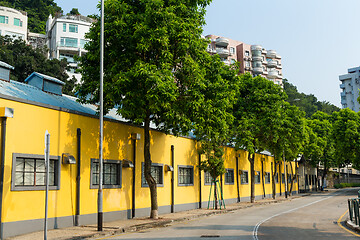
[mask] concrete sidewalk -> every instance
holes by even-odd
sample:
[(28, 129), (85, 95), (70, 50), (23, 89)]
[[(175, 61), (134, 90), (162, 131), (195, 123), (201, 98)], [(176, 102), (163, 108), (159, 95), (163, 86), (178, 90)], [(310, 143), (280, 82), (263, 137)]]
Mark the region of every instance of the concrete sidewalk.
[[(140, 231), (145, 229), (168, 226), (173, 223), (180, 222), (192, 219), (225, 213), (240, 209), (248, 208), (261, 205), (272, 204), (285, 201), (290, 201), (293, 199), (309, 195), (309, 193), (304, 194), (299, 194), (291, 196), (286, 199), (284, 196), (278, 197), (275, 200), (271, 199), (264, 199), (255, 201), (255, 203), (244, 202), (236, 203), (226, 206), (226, 209), (219, 210), (207, 209), (206, 208), (166, 214), (160, 215), (158, 220), (154, 220), (147, 218), (139, 218), (120, 220), (112, 222), (104, 223), (103, 231), (98, 233), (96, 224), (83, 226), (49, 230), (47, 235), (48, 239), (64, 240), (65, 239), (82, 239), (99, 238), (129, 232)], [(43, 231), (36, 232), (10, 238), (8, 238), (14, 240), (24, 240), (43, 239)]]

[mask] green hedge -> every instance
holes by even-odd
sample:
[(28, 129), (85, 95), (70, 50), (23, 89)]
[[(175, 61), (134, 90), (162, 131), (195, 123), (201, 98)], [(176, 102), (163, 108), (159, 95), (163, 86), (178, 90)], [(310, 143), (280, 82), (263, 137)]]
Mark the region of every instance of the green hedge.
[(354, 187), (360, 187), (360, 183), (342, 183), (338, 184), (334, 184), (334, 188), (339, 189), (339, 188)]

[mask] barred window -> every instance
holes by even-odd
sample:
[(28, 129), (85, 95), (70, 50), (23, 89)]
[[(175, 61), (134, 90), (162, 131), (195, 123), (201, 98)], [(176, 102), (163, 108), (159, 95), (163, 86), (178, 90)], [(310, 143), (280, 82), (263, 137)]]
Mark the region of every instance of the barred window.
[(248, 171), (242, 171), (240, 176), (241, 182), (241, 184), (248, 184)]
[(204, 180), (205, 185), (210, 185), (212, 181), (212, 178), (210, 173), (205, 171), (204, 176), (205, 182)]
[[(45, 184), (46, 172), (44, 155), (20, 154), (14, 153), (13, 156), (12, 184), (12, 190), (40, 190), (45, 189)], [(60, 157), (50, 156), (49, 163), (49, 186), (51, 190), (59, 189), (59, 181), (60, 170), (59, 172), (60, 164)]]
[(255, 184), (259, 184), (261, 182), (261, 178), (260, 171), (255, 171)]
[(275, 176), (275, 183), (279, 183), (279, 173), (277, 172)]
[(285, 183), (285, 176), (283, 172), (282, 175), (282, 183)]
[(192, 186), (194, 183), (193, 179), (194, 177), (193, 166), (178, 166), (178, 185), (181, 186)]
[(265, 172), (265, 183), (270, 183), (270, 172)]
[[(151, 175), (154, 179), (158, 187), (159, 186), (163, 186), (163, 166), (162, 164), (152, 163), (151, 168)], [(142, 163), (142, 183), (141, 181), (142, 187), (148, 187), (148, 184), (145, 178), (144, 171), (144, 163)]]
[(225, 176), (225, 184), (234, 184), (234, 169), (226, 169)]
[[(118, 160), (105, 160), (104, 158), (103, 163), (103, 184), (104, 188), (121, 188), (121, 178), (122, 166), (122, 162)], [(99, 184), (99, 163), (98, 159), (91, 159), (91, 188), (97, 188)]]

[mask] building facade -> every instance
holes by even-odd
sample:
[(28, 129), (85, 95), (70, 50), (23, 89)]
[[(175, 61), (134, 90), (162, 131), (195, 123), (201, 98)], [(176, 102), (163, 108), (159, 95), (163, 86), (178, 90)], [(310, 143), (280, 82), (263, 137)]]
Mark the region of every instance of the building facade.
[(248, 72), (255, 76), (259, 75), (272, 81), (276, 84), (283, 86), (282, 79), (283, 79), (282, 74), (281, 56), (278, 55), (275, 50), (265, 50), (262, 46), (258, 45), (251, 45), (235, 40), (229, 39), (224, 37), (213, 35), (204, 36), (212, 41), (208, 46), (207, 51), (211, 54), (218, 54), (223, 62), (228, 65), (237, 62), (240, 64), (240, 73), (244, 73)]
[(357, 100), (359, 96), (360, 80), (360, 67), (349, 68), (347, 74), (341, 75), (339, 77), (340, 82), (341, 80), (340, 89), (342, 90), (340, 94), (342, 108), (348, 108), (358, 113), (360, 105), (358, 101)]
[(2, 6), (0, 6), (0, 35), (5, 36), (9, 36), (15, 38), (20, 38), (25, 41), (27, 40), (27, 28), (28, 20), (27, 13), (23, 11), (10, 8)]
[(49, 49), (49, 58), (51, 59), (55, 58), (60, 60), (65, 58), (69, 64), (70, 70), (67, 72), (70, 78), (75, 77), (79, 82), (81, 79), (81, 75), (77, 72), (78, 64), (74, 58), (74, 56), (80, 56), (86, 52), (84, 46), (89, 40), (85, 38), (85, 34), (88, 32), (91, 25), (94, 20), (90, 18), (84, 16), (78, 15), (66, 15), (53, 18), (50, 14), (46, 24), (47, 45)]
[[(50, 171), (49, 180), (50, 186), (48, 211), (49, 229), (67, 227), (77, 225), (95, 224), (97, 220), (97, 199), (99, 168), (98, 156), (99, 140), (99, 122), (95, 105), (81, 105), (76, 98), (61, 94), (62, 82), (51, 77), (38, 73), (33, 73), (22, 83), (6, 79), (0, 81), (0, 111), (2, 147), (0, 151), (1, 179), (3, 187), (0, 191), (0, 235), (0, 239), (31, 232), (43, 230), (45, 202), (44, 180), (45, 176), (44, 161), (44, 135), (47, 130), (50, 134)], [(104, 120), (104, 172), (103, 209), (105, 222), (121, 219), (149, 216), (150, 210), (150, 199), (149, 190), (143, 175), (143, 158), (144, 131), (142, 127), (130, 124), (116, 114), (116, 110), (111, 110)], [(192, 137), (177, 137), (152, 129), (151, 136), (152, 173), (157, 183), (159, 214), (206, 207), (211, 187), (210, 176), (199, 169), (199, 163), (205, 157), (198, 154), (197, 143)], [(224, 161), (226, 172), (220, 179), (226, 204), (250, 200), (251, 187), (250, 168), (247, 152), (229, 147), (224, 147)], [(283, 163), (275, 164), (273, 156), (264, 153), (255, 155), (255, 194), (257, 199), (271, 198), (273, 166), (278, 165), (277, 175), (282, 176)], [(278, 176), (275, 181), (276, 194), (284, 194), (285, 184)], [(296, 163), (286, 163), (288, 169), (296, 168)], [(0, 65), (7, 71), (12, 68), (4, 63)], [(296, 182), (292, 189), (295, 194), (298, 189)]]

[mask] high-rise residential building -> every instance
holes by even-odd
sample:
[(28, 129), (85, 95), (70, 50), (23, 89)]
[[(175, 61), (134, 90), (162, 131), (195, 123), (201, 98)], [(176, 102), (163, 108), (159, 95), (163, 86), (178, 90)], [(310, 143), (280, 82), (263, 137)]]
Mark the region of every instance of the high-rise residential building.
[(64, 58), (68, 61), (70, 69), (67, 73), (70, 77), (74, 76), (79, 82), (81, 79), (81, 75), (75, 72), (78, 67), (78, 64), (74, 58), (76, 56), (80, 56), (86, 52), (84, 46), (89, 40), (85, 38), (85, 34), (88, 32), (90, 27), (94, 20), (88, 17), (83, 16), (79, 15), (66, 15), (53, 18), (50, 14), (46, 25), (47, 45), (49, 49), (49, 58), (51, 59), (55, 58), (60, 60)]
[(259, 75), (268, 79), (281, 86), (283, 86), (282, 79), (283, 79), (282, 74), (281, 56), (278, 55), (275, 50), (265, 50), (262, 46), (258, 45), (251, 45), (244, 43), (240, 41), (234, 40), (219, 36), (213, 35), (204, 36), (212, 41), (208, 46), (207, 51), (212, 54), (218, 54), (222, 60), (225, 64), (229, 65), (236, 62), (240, 63), (240, 73), (244, 73), (248, 72), (255, 76)]
[(359, 96), (360, 82), (360, 67), (349, 68), (347, 74), (341, 75), (339, 77), (340, 82), (341, 80), (340, 89), (341, 87), (342, 91), (340, 94), (341, 98), (341, 102), (342, 108), (348, 108), (358, 113), (360, 105), (358, 101), (357, 100)]
[(4, 36), (8, 35), (14, 38), (20, 38), (25, 41), (27, 40), (27, 28), (28, 20), (27, 13), (23, 11), (10, 8), (2, 6), (0, 6), (0, 35)]

